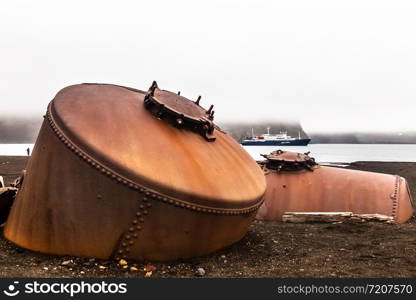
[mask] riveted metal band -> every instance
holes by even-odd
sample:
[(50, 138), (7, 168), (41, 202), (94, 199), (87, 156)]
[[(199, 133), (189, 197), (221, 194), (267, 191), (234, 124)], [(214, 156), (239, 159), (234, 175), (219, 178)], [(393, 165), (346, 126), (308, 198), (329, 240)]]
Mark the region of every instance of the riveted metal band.
[(397, 217), (397, 213), (399, 200), (399, 196), (400, 180), (400, 176), (396, 175), (395, 176), (395, 183), (394, 190), (391, 196), (392, 202), (392, 214), (391, 214), (394, 219)]
[(117, 182), (137, 191), (145, 195), (149, 198), (171, 205), (203, 213), (227, 215), (237, 215), (248, 214), (258, 209), (264, 201), (264, 195), (258, 203), (249, 207), (240, 209), (238, 208), (222, 209), (191, 203), (161, 194), (155, 191), (140, 185), (135, 182), (120, 175), (100, 163), (78, 147), (65, 135), (54, 120), (51, 112), (51, 104), (49, 104), (47, 111), (46, 118), (50, 126), (55, 134), (66, 147), (88, 164), (104, 175), (109, 177)]
[(123, 235), (119, 243), (116, 251), (114, 257), (116, 260), (120, 260), (121, 258), (126, 259), (130, 251), (131, 247), (133, 247), (138, 238), (140, 232), (144, 227), (145, 219), (149, 214), (150, 208), (151, 210), (152, 205), (149, 198), (145, 196), (139, 202), (138, 210), (136, 212), (130, 224), (130, 226), (127, 230)]

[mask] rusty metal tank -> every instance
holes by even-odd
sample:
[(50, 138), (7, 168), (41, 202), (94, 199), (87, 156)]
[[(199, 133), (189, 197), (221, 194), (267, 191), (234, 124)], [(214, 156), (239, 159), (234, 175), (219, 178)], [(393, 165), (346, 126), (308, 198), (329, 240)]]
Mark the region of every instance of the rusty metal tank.
[(257, 219), (273, 221), (281, 221), (284, 212), (352, 212), (356, 214), (380, 214), (392, 217), (394, 221), (401, 223), (410, 219), (413, 213), (411, 196), (406, 180), (400, 176), (330, 167), (320, 166), (307, 153), (303, 154), (278, 150), (268, 155), (264, 155), (265, 161), (260, 162), (265, 172), (267, 185), (265, 200), (258, 212)]
[(242, 239), (263, 200), (266, 186), (263, 172), (253, 159), (227, 134), (213, 123), (214, 113), (212, 105), (207, 111), (200, 105), (200, 98), (192, 101), (178, 94), (159, 89), (155, 81), (147, 92), (125, 87), (105, 84), (83, 84), (70, 86), (61, 90), (51, 102), (26, 169), (25, 179), (14, 203), (4, 233), (6, 238), (20, 246), (45, 253), (62, 254), (90, 257), (143, 260), (169, 260), (201, 255), (220, 249)]

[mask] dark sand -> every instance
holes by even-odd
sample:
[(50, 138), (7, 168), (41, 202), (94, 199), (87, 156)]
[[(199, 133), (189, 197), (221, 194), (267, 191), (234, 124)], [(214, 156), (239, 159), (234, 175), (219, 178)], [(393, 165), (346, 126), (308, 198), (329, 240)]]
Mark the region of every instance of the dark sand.
[[(297, 224), (254, 222), (248, 233), (240, 242), (228, 248), (206, 256), (167, 263), (156, 263), (148, 262), (140, 263), (128, 262), (129, 267), (125, 269), (116, 262), (63, 256), (44, 255), (17, 247), (3, 238), (0, 238), (0, 277), (145, 277), (145, 265), (151, 264), (156, 269), (152, 272), (151, 277), (196, 277), (195, 273), (198, 268), (203, 268), (206, 272), (205, 277), (416, 277), (416, 221), (414, 217), (409, 223), (398, 225), (375, 223), (353, 224), (344, 223), (338, 224)], [(416, 163), (356, 162), (350, 168), (401, 175), (408, 180), (414, 198), (416, 189)], [(5, 175), (6, 182), (10, 183), (25, 165), (26, 157), (0, 157), (0, 175)], [(130, 266), (137, 267), (138, 271), (129, 271)], [(62, 261), (74, 261), (62, 266)]]

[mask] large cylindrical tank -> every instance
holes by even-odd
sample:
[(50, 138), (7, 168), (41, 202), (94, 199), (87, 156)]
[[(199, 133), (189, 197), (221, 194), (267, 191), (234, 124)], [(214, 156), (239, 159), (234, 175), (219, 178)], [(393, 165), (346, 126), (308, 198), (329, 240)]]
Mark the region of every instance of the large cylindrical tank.
[(389, 216), (399, 223), (407, 221), (413, 215), (412, 201), (408, 185), (405, 179), (401, 176), (321, 166), (315, 163), (314, 159), (305, 154), (281, 151), (276, 151), (266, 156), (266, 160), (261, 163), (265, 171), (267, 185), (265, 201), (258, 212), (257, 218), (262, 220), (281, 221), (284, 212), (352, 212), (356, 214), (380, 214)]
[(147, 92), (119, 86), (100, 84), (84, 84), (67, 87), (60, 91), (48, 106), (47, 113), (28, 164), (25, 179), (14, 203), (4, 231), (6, 238), (20, 246), (41, 252), (103, 258), (122, 258), (140, 260), (167, 260), (202, 255), (232, 244), (243, 237), (262, 202), (266, 186), (263, 172), (253, 159), (233, 139), (214, 124), (212, 107), (206, 110), (200, 106), (199, 99), (194, 102), (174, 93), (160, 90), (155, 82)]

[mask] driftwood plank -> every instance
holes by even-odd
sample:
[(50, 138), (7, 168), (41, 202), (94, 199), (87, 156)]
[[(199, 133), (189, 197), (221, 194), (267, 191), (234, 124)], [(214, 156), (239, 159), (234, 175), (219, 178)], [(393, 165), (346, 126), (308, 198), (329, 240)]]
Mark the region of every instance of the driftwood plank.
[(294, 223), (331, 223), (349, 221), (363, 222), (370, 221), (377, 221), (381, 222), (394, 223), (394, 218), (389, 216), (378, 214), (354, 214), (351, 212), (285, 212), (282, 217), (283, 222)]

